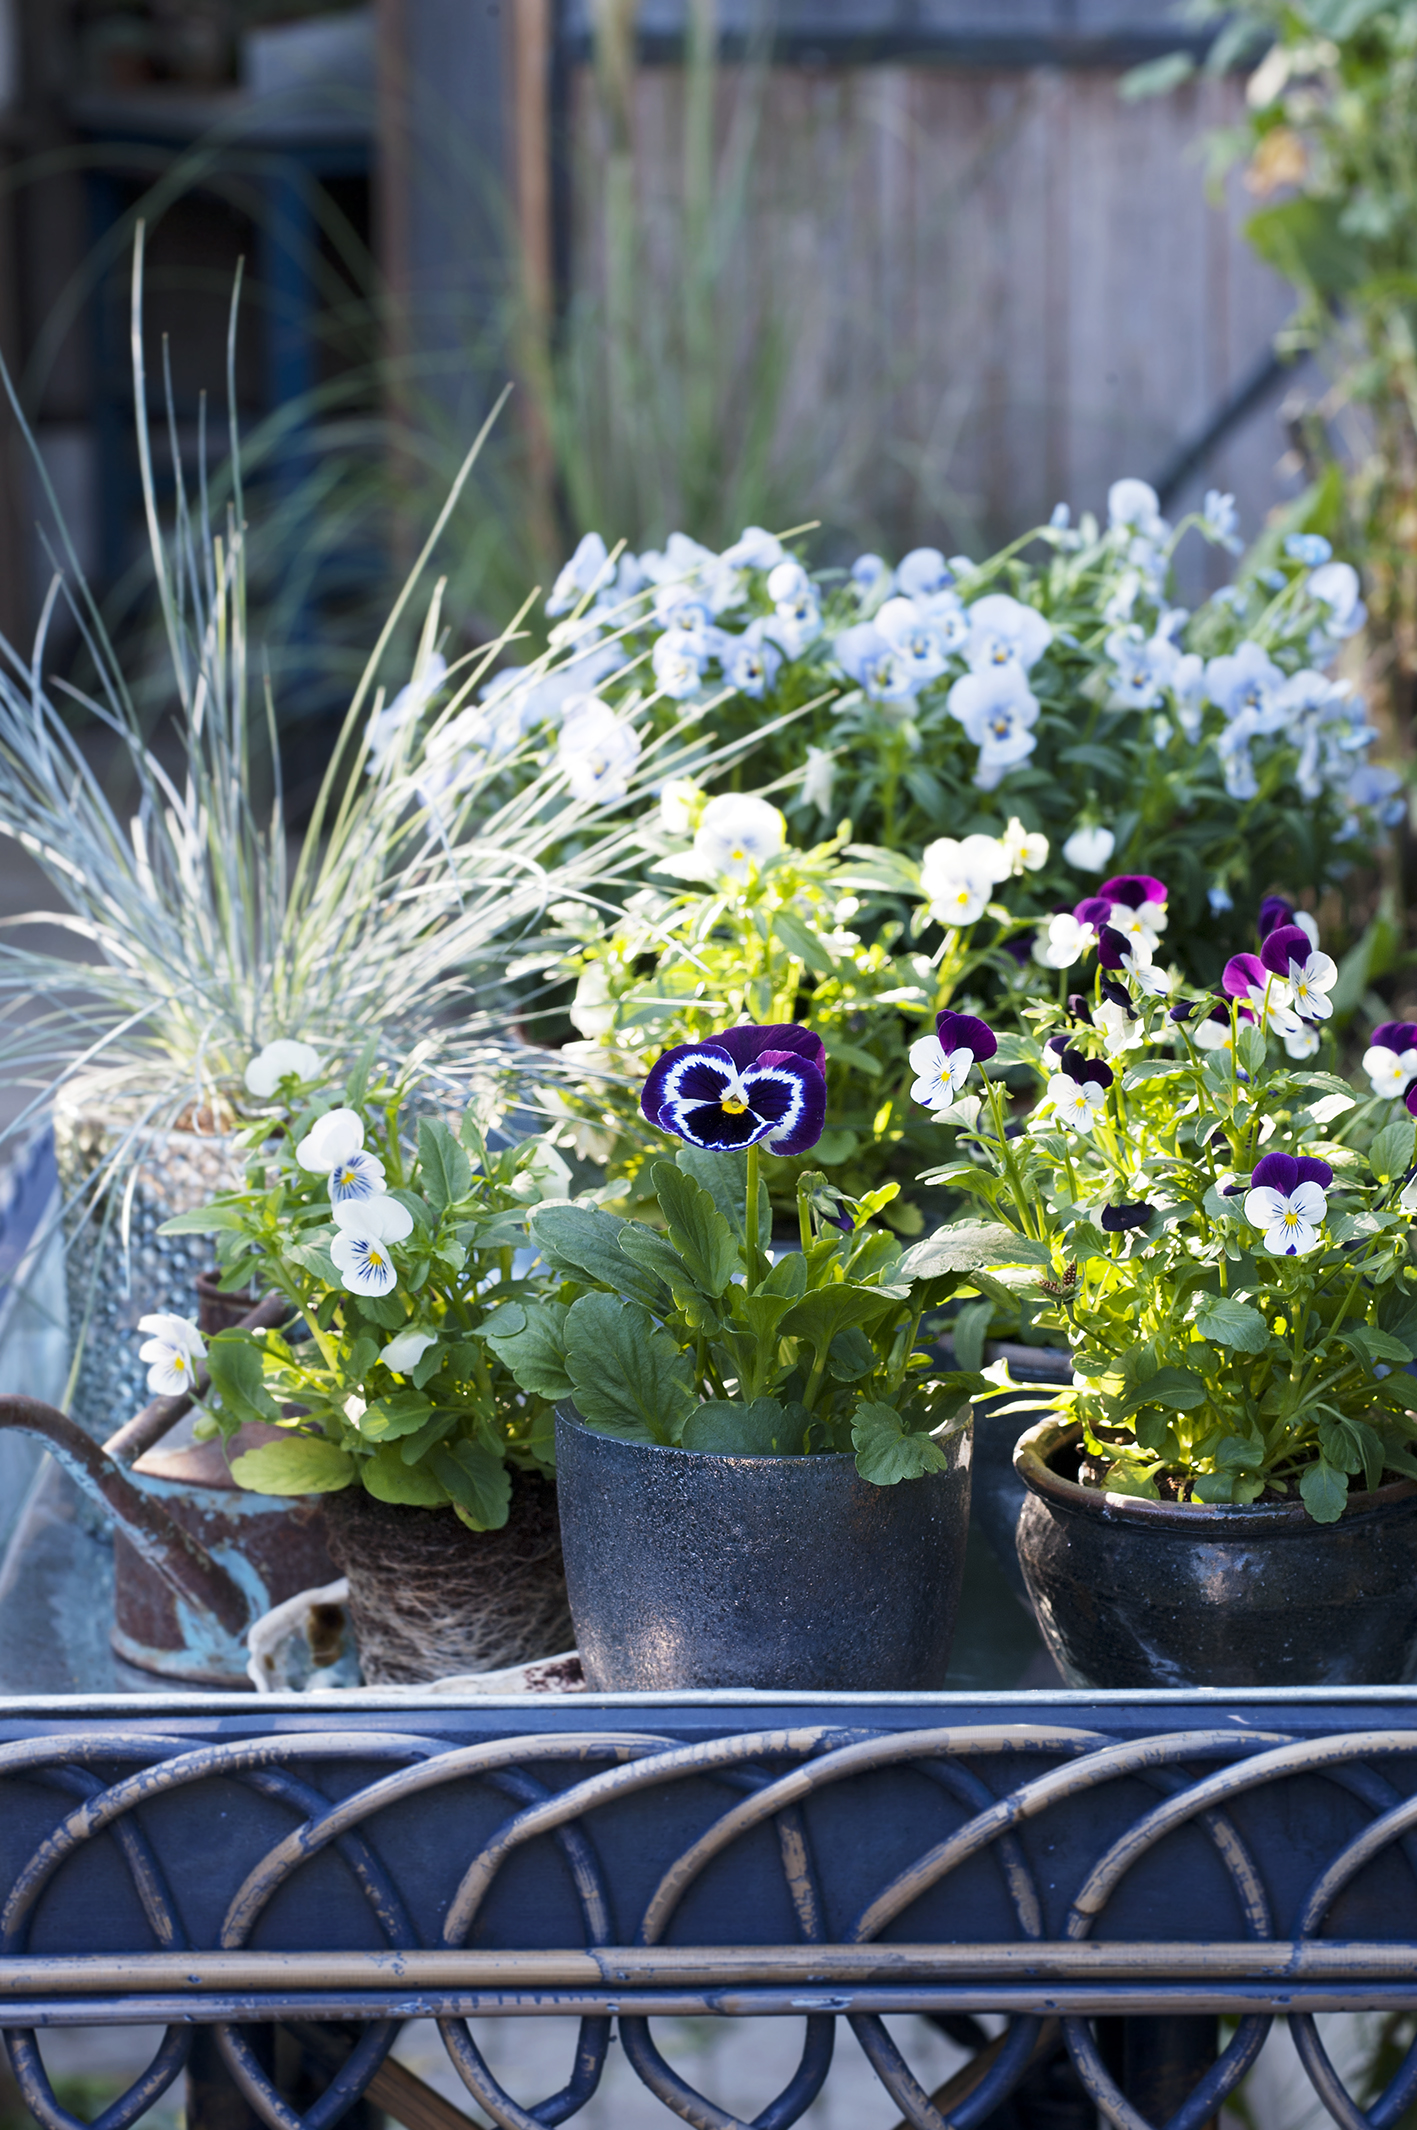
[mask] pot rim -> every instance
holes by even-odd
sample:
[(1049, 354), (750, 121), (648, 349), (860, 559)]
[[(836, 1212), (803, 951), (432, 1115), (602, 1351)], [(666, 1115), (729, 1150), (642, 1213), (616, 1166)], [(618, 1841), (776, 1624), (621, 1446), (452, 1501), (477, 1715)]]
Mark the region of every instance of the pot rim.
[[(855, 1457), (853, 1452), (814, 1452), (784, 1456), (693, 1450), (683, 1445), (648, 1443), (616, 1436), (589, 1426), (566, 1400), (554, 1407), (556, 1421), (585, 1435), (626, 1450), (676, 1457), (682, 1456), (714, 1461), (725, 1466), (786, 1467), (809, 1469), (849, 1465), (855, 1471)], [(931, 1473), (922, 1477), (944, 1477), (949, 1475)]]
[[(1052, 1470), (1049, 1459), (1081, 1438), (1082, 1424), (1054, 1417), (1039, 1421), (1019, 1438), (1014, 1451), (1014, 1467), (1030, 1491), (1064, 1512), (1114, 1521), (1133, 1521), (1144, 1527), (1181, 1533), (1197, 1538), (1260, 1535), (1277, 1536), (1331, 1530), (1333, 1526), (1316, 1524), (1300, 1502), (1244, 1505), (1183, 1503), (1152, 1500), (1083, 1486)], [(1382, 1514), (1417, 1495), (1417, 1481), (1402, 1479), (1371, 1491), (1350, 1494), (1340, 1523)]]

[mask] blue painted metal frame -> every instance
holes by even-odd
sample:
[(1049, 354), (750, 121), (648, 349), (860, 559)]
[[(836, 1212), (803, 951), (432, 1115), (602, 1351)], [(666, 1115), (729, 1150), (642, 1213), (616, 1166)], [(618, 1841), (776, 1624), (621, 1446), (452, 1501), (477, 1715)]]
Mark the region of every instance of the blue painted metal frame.
[[(169, 2022), (152, 2071), (103, 2120), (122, 2130), (182, 2068), (194, 2024), (213, 2024), (231, 2074), (272, 2130), (301, 2130), (238, 2024), (263, 2020), (357, 2021), (363, 2036), (304, 2125), (321, 2130), (376, 2076), (404, 2018), (436, 2016), (456, 2071), (495, 2122), (522, 2130), (568, 2119), (595, 2089), (613, 2017), (633, 2068), (675, 2115), (716, 2130), (743, 2128), (687, 2086), (656, 2051), (648, 2021), (669, 2014), (804, 2018), (802, 2064), (758, 2130), (794, 2123), (826, 2079), (836, 2021), (844, 2016), (911, 2125), (981, 2124), (1022, 2076), (1057, 2019), (1085, 2089), (1123, 2130), (1147, 2129), (1110, 2074), (1091, 2022), (1107, 2015), (1236, 2014), (1237, 2033), (1173, 2120), (1172, 2130), (1198, 2130), (1250, 2066), (1275, 2015), (1287, 2015), (1315, 2091), (1338, 2123), (1390, 2124), (1417, 2091), (1417, 2049), (1367, 2117), (1342, 2090), (1312, 2021), (1319, 2010), (1417, 2007), (1417, 1692), (1376, 1690), (1265, 1695), (593, 1696), (447, 1704), (433, 1697), (101, 1697), (0, 1703), (0, 2025), (30, 2106), (49, 2130), (62, 2130), (32, 2037), (40, 2025)], [(529, 2109), (502, 2092), (476, 2047), (468, 2017), (573, 2015), (584, 2023), (570, 2085)], [(1005, 2013), (1008, 2031), (944, 2114), (918, 2084), (881, 2020), (894, 2011)]]

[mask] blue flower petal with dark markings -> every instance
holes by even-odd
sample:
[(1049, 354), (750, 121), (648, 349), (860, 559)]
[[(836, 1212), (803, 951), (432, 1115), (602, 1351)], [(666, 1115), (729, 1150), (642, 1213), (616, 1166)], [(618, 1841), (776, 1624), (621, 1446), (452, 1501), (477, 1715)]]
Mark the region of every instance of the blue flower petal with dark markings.
[(703, 1150), (728, 1152), (762, 1142), (771, 1152), (792, 1155), (806, 1151), (819, 1139), (825, 1119), (824, 1051), (819, 1039), (792, 1023), (766, 1027), (739, 1027), (707, 1043), (678, 1045), (664, 1054), (651, 1069), (641, 1098), (641, 1110), (652, 1123)]

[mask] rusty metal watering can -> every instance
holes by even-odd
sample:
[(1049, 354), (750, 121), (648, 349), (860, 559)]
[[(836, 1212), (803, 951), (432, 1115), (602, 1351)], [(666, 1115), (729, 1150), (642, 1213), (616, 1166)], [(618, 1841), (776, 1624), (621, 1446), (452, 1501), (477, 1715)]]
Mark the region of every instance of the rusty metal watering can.
[[(19, 1396), (0, 1396), (0, 1428), (15, 1428), (38, 1435), (67, 1473), (111, 1517), (115, 1535), (115, 1618), (110, 1640), (116, 1654), (132, 1665), (183, 1682), (226, 1688), (248, 1687), (246, 1633), (252, 1621), (298, 1591), (328, 1583), (337, 1574), (325, 1550), (319, 1500), (249, 1494), (232, 1479), (226, 1459), (280, 1436), (272, 1427), (249, 1425), (226, 1447), (216, 1441), (163, 1450), (157, 1447), (208, 1386), (200, 1375), (190, 1394), (155, 1400), (99, 1447), (70, 1417), (43, 1402)], [(289, 1316), (289, 1304), (274, 1295), (249, 1308), (245, 1298), (219, 1294), (210, 1275), (198, 1280), (201, 1330), (272, 1327)]]

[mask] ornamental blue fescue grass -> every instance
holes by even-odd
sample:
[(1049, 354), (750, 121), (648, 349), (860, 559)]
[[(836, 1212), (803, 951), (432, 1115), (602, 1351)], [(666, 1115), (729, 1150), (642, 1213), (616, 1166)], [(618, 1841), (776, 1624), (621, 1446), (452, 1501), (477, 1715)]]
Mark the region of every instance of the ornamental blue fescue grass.
[[(895, 566), (865, 554), (848, 570), (813, 570), (779, 537), (754, 526), (719, 554), (676, 532), (663, 549), (634, 555), (588, 533), (561, 572), (545, 605), (554, 644), (579, 648), (582, 679), (606, 714), (633, 699), (656, 730), (700, 719), (702, 734), (756, 741), (753, 781), (778, 799), (794, 842), (806, 848), (847, 820), (857, 841), (925, 862), (1016, 821), (1051, 847), (1016, 914), (1046, 914), (1077, 901), (1089, 878), (1145, 866), (1168, 877), (1178, 948), (1189, 973), (1212, 979), (1238, 940), (1236, 909), (1252, 908), (1266, 890), (1319, 891), (1343, 875), (1403, 810), (1400, 775), (1367, 760), (1376, 735), (1354, 686), (1331, 669), (1366, 617), (1356, 572), (1314, 531), (1266, 541), (1239, 565), (1236, 578), (1191, 612), (1170, 595), (1176, 546), (1192, 530), (1224, 552), (1238, 550), (1233, 499), (1211, 491), (1201, 512), (1172, 527), (1145, 481), (1119, 480), (1110, 491), (1106, 524), (1059, 509), (1050, 523), (982, 561), (918, 548)], [(562, 699), (535, 669), (502, 668), (485, 693), (489, 714), (532, 744), (528, 760), (549, 761), (566, 740)], [(960, 864), (958, 907), (983, 912)]]

